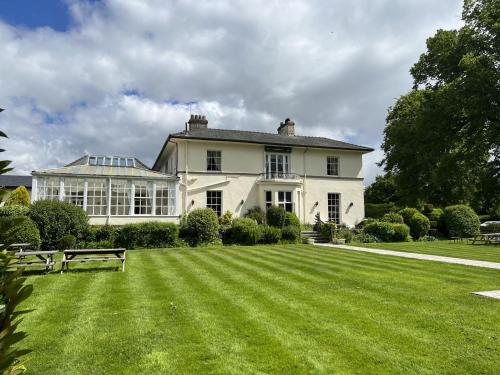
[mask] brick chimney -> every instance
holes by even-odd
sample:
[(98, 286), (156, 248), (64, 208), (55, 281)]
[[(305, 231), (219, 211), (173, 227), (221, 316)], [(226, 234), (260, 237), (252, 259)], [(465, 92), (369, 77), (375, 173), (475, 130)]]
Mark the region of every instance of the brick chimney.
[(192, 114), (188, 122), (189, 126), (189, 131), (193, 130), (206, 129), (208, 128), (208, 121), (204, 115), (194, 115)]
[(279, 127), (278, 130), (278, 134), (281, 135), (290, 136), (294, 136), (295, 134), (294, 127), (295, 123), (291, 120), (288, 118), (283, 122), (281, 122)]

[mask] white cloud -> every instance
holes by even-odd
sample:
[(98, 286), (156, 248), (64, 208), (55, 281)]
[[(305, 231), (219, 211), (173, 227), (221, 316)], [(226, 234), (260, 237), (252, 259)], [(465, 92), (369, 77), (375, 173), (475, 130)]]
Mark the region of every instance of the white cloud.
[[(268, 131), (274, 132), (280, 120), (291, 116), (296, 122), (299, 133), (333, 137), (374, 147), (379, 150), (387, 107), (412, 85), (408, 71), (425, 47), (425, 39), (439, 28), (458, 27), (461, 2), (457, 0), (364, 1), (217, 1), (213, 2), (114, 0), (91, 2), (71, 0), (69, 4), (74, 25), (66, 32), (57, 32), (48, 27), (32, 30), (15, 28), (0, 21), (0, 75), (2, 79), (0, 106), (8, 109), (0, 115), (0, 128), (11, 137), (4, 145), (18, 173), (60, 165), (71, 161), (85, 152), (134, 155), (151, 164), (169, 132), (182, 130), (190, 112), (186, 102), (198, 102), (192, 110), (207, 115), (211, 126)], [(367, 180), (371, 181), (379, 169), (373, 164), (383, 156), (378, 150), (365, 158)], [(140, 95), (123, 95), (134, 91)]]

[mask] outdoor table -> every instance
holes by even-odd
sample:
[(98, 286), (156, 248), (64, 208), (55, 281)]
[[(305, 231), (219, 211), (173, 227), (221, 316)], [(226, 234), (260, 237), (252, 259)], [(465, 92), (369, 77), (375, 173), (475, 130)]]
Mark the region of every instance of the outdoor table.
[[(14, 251), (19, 250), (20, 252), (24, 251), (28, 248), (32, 246), (32, 244), (30, 243), (16, 243), (8, 245), (7, 250), (10, 251)], [(3, 246), (3, 244), (0, 244), (0, 246)]]
[(475, 244), (476, 241), (484, 241), (485, 244), (495, 243), (496, 244), (500, 243), (500, 233), (484, 233), (482, 234), (476, 235), (472, 241), (472, 244)]
[[(53, 259), (54, 254), (58, 252), (57, 250), (49, 250), (47, 251), (19, 251), (14, 254), (17, 259), (18, 259), (17, 268), (32, 267), (44, 267), (46, 271), (53, 270), (55, 263)], [(34, 257), (37, 259), (30, 259)]]
[(114, 249), (72, 249), (64, 250), (62, 260), (61, 275), (63, 272), (66, 265), (66, 270), (69, 270), (69, 262), (79, 262), (83, 263), (95, 261), (107, 261), (120, 260), (122, 264), (122, 271), (125, 272), (126, 248), (118, 248)]

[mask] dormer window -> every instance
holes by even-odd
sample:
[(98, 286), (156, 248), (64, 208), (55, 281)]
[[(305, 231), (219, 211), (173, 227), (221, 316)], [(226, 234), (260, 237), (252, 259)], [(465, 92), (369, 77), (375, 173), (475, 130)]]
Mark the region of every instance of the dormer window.
[(104, 166), (125, 167), (134, 167), (135, 165), (134, 158), (115, 157), (97, 156), (89, 156), (88, 161), (88, 165), (95, 166)]

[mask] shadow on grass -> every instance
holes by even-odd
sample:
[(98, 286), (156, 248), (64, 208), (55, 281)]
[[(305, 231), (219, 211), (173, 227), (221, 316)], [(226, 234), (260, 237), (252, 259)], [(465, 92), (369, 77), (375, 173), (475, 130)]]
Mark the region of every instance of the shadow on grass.
[[(87, 273), (110, 272), (121, 272), (121, 266), (111, 267), (106, 267), (84, 268), (77, 268), (66, 270), (64, 270), (64, 274), (79, 273)], [(35, 276), (46, 275), (60, 275), (61, 268), (56, 268), (52, 271), (47, 272), (43, 269), (37, 270), (32, 269), (23, 271), (23, 277)]]

